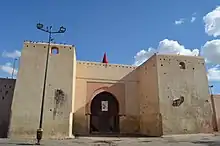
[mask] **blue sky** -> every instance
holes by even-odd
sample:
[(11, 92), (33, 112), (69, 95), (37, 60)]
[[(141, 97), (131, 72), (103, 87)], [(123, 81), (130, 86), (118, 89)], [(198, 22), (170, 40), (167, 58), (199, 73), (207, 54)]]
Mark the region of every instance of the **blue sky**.
[[(67, 33), (55, 36), (55, 43), (61, 43), (74, 44), (77, 48), (77, 60), (101, 61), (104, 52), (107, 52), (108, 59), (110, 63), (130, 64), (134, 64), (136, 60), (140, 61), (148, 58), (151, 53), (148, 49), (150, 47), (164, 51), (169, 46), (179, 47), (179, 52), (188, 52), (183, 49), (199, 49), (204, 48), (204, 56), (210, 60), (207, 66), (212, 75), (210, 84), (214, 84), (214, 93), (220, 93), (220, 72), (218, 64), (220, 64), (220, 43), (218, 44), (218, 39), (220, 36), (220, 12), (211, 15), (212, 19), (205, 23), (204, 18), (207, 14), (215, 10), (220, 3), (220, 0), (195, 0), (191, 1), (163, 0), (112, 0), (108, 1), (100, 0), (58, 0), (60, 1), (44, 0), (33, 1), (23, 0), (18, 1), (12, 0), (3, 0), (0, 5), (1, 29), (1, 33), (0, 37), (1, 41), (0, 51), (2, 54), (0, 61), (1, 69), (0, 76), (5, 77), (11, 76), (5, 70), (9, 70), (13, 61), (13, 56), (19, 56), (24, 40), (43, 41), (47, 41), (47, 35), (36, 29), (36, 23), (40, 22), (46, 25), (52, 25), (57, 28), (62, 25), (67, 28)], [(215, 21), (217, 29), (209, 29), (205, 32), (205, 24), (208, 23), (210, 27), (210, 21)], [(214, 45), (216, 49), (211, 55), (209, 47)], [(206, 41), (217, 40), (217, 42), (211, 42), (206, 45)], [(209, 58), (218, 58), (213, 61)], [(161, 49), (159, 44), (164, 44)], [(142, 54), (136, 54), (142, 50)], [(182, 45), (182, 48), (177, 45)]]

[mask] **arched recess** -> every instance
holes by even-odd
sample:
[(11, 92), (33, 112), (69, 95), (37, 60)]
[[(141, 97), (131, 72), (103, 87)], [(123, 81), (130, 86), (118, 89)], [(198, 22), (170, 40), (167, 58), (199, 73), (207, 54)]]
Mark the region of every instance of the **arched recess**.
[(115, 96), (109, 92), (108, 92), (105, 91), (98, 94), (92, 99), (90, 107), (91, 114), (90, 121), (90, 133), (106, 134), (117, 133), (119, 132), (119, 103)]
[(108, 91), (108, 87), (104, 86), (102, 87), (101, 87), (91, 92), (88, 96), (88, 100), (86, 108), (87, 108), (86, 111), (87, 109), (86, 113), (90, 113), (91, 115), (91, 104), (94, 98), (99, 94), (103, 92), (107, 92), (113, 95), (117, 100), (117, 101), (119, 100), (115, 97), (117, 96), (114, 96), (114, 94), (112, 92)]

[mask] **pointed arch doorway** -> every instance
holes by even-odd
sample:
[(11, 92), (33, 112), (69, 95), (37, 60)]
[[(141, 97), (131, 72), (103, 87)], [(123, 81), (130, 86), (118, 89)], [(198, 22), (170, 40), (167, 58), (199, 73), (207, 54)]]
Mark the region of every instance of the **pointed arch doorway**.
[(92, 99), (90, 110), (91, 110), (90, 123), (90, 133), (93, 134), (115, 134), (119, 133), (119, 104), (117, 100), (114, 95), (108, 92), (101, 92)]

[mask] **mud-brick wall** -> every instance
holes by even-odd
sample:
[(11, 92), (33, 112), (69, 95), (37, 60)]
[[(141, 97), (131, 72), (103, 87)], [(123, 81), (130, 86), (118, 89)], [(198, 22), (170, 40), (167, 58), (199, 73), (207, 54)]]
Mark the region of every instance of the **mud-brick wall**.
[(8, 133), (10, 124), (11, 110), (11, 106), (13, 98), (15, 84), (16, 80), (14, 79), (12, 79), (0, 78), (0, 138), (4, 138), (8, 137)]
[(140, 133), (144, 135), (151, 136), (160, 136), (162, 135), (161, 118), (159, 109), (158, 88), (157, 66), (156, 59), (156, 55), (155, 55), (148, 59), (148, 61), (143, 64), (137, 69), (139, 74), (139, 82), (138, 89), (140, 105)]
[(43, 122), (44, 138), (59, 138), (68, 137), (71, 133), (71, 120), (72, 104), (74, 82), (75, 77), (74, 75), (76, 58), (75, 57), (75, 49), (72, 45), (51, 44), (49, 57), (47, 77), (46, 81), (45, 81), (44, 77), (46, 64), (46, 60), (48, 45), (47, 43), (40, 43), (24, 42), (24, 44), (21, 55), (20, 60), (19, 70), (18, 72), (12, 105), (12, 114), (10, 130), (10, 135), (12, 138), (17, 137), (27, 137), (36, 138), (36, 131), (39, 127), (40, 115), (44, 82), (46, 82), (46, 89), (45, 95), (44, 110)]
[(104, 91), (109, 92), (115, 96), (119, 103), (120, 125), (120, 133), (139, 133), (139, 103), (137, 91), (137, 72), (135, 71), (136, 67), (127, 65), (111, 64), (106, 64), (94, 62), (77, 61), (76, 78), (76, 93), (75, 97), (74, 120), (74, 126), (73, 128), (74, 134), (89, 134), (90, 110), (90, 104), (95, 95)]
[(212, 120), (212, 113), (211, 102), (208, 89), (208, 84), (207, 75), (205, 67), (205, 63), (204, 59), (200, 57), (190, 56), (166, 55), (158, 55), (157, 58), (158, 79), (159, 91), (160, 111), (162, 116), (163, 126), (163, 134), (173, 134), (196, 133), (207, 133), (213, 131)]

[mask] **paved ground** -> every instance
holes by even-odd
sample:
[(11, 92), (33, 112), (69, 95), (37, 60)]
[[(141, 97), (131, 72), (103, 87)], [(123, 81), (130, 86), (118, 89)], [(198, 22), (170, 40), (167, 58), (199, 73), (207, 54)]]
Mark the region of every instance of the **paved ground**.
[[(96, 137), (82, 137), (73, 139), (57, 140), (44, 140), (41, 145), (46, 146), (129, 146), (127, 145), (136, 146), (177, 146), (175, 145), (182, 146), (220, 146), (220, 135), (209, 135), (201, 134), (199, 135), (186, 135), (166, 136), (162, 138), (116, 138)], [(35, 142), (32, 140), (16, 140), (4, 139), (0, 139), (0, 146), (21, 146), (34, 145)]]

